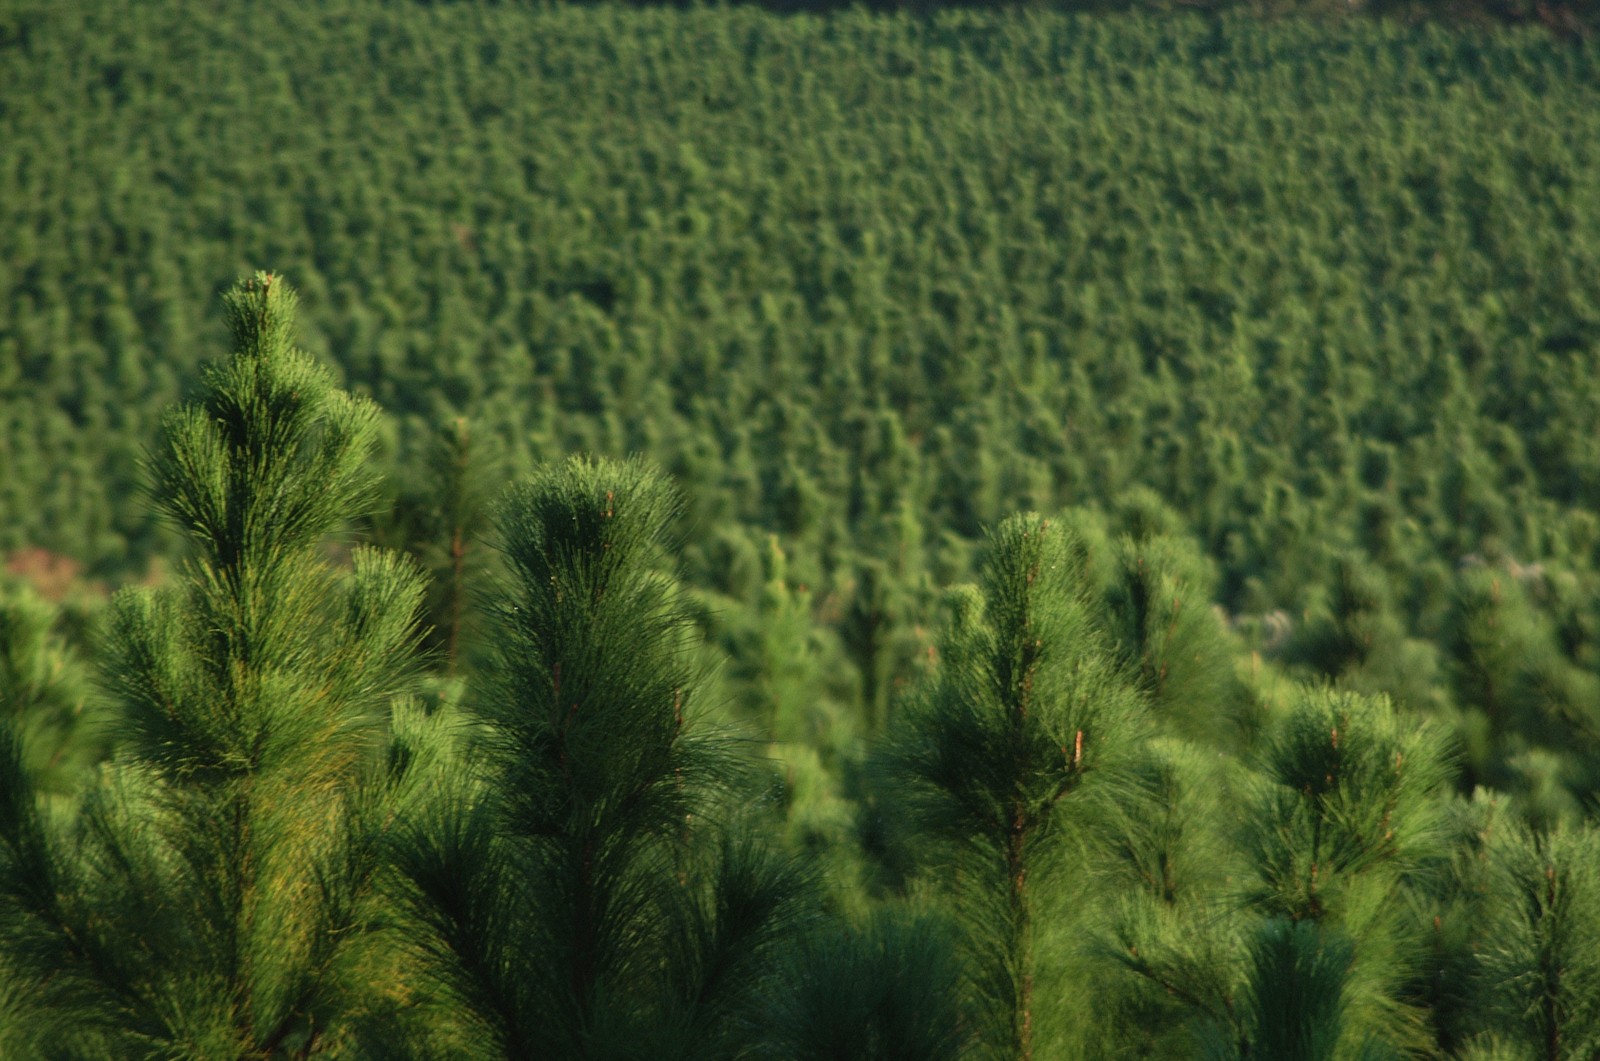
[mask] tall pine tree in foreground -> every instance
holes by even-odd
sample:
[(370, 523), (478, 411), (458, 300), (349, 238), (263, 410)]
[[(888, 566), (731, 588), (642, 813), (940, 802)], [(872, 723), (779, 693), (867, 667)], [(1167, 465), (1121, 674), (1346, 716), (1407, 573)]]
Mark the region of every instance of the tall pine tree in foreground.
[(169, 413), (150, 463), (154, 503), (190, 542), (191, 554), (170, 588), (125, 590), (115, 598), (104, 646), (106, 685), (122, 716), (118, 750), (72, 819), (42, 812), (15, 729), (0, 732), (0, 1026), (0, 1055), (25, 1057), (248, 1058), (308, 1054), (332, 1044), (362, 1004), (362, 983), (344, 965), (348, 942), (357, 937), (378, 853), (362, 812), (393, 702), (408, 688), (422, 587), (420, 575), (393, 555), (357, 548), (348, 567), (332, 565), (325, 543), (371, 500), (368, 466), (378, 413), (374, 405), (336, 389), (329, 373), (291, 345), (296, 299), (283, 280), (259, 273), (224, 297), (236, 353), (206, 372), (200, 398)]
[(467, 737), (477, 771), (440, 781), (405, 814), (392, 840), (401, 908), (395, 934), (411, 947), (421, 994), (435, 1004), (383, 1035), (396, 1054), (483, 1057), (696, 1059), (739, 1056), (761, 1025), (749, 1012), (778, 970), (779, 946), (802, 921), (811, 889), (805, 875), (737, 826), (733, 804), (743, 770), (734, 743), (699, 710), (688, 638), (693, 611), (668, 570), (665, 535), (679, 503), (667, 480), (638, 463), (572, 461), (547, 468), (504, 500), (498, 521), (510, 579), (495, 603), (498, 664), (485, 689), (472, 698), (481, 721)]
[[(1125, 809), (1138, 802), (1132, 766), (1145, 702), (1105, 645), (1082, 566), (1087, 553), (1069, 524), (1023, 515), (1003, 522), (992, 537), (981, 587), (958, 594), (951, 628), (941, 647), (937, 667), (919, 698), (903, 707), (881, 757), (882, 798), (907, 855), (961, 924), (981, 1042), (993, 1056), (1019, 1061), (1060, 1055), (1073, 996), (1090, 985), (1063, 982), (1064, 950), (1039, 946), (1044, 932), (1063, 910), (1064, 881), (1087, 884), (1087, 856), (1120, 829)], [(1045, 1035), (1037, 1034), (1043, 1016), (1053, 1023)]]

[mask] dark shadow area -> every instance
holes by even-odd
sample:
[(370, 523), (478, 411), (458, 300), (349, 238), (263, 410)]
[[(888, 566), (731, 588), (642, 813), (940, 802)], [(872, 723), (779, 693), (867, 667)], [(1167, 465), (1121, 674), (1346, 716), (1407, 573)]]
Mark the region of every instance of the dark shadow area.
[[(629, 0), (630, 6), (689, 8), (699, 6), (749, 6), (780, 14), (816, 14), (854, 9), (930, 15), (945, 10), (984, 11), (992, 10), (1051, 11), (1092, 15), (1189, 13), (1194, 14), (1242, 13), (1264, 18), (1305, 17), (1333, 19), (1356, 17), (1382, 17), (1410, 23), (1433, 22), (1486, 29), (1520, 25), (1542, 26), (1558, 38), (1584, 41), (1600, 30), (1600, 3), (1595, 0), (710, 0)], [(551, 0), (486, 0), (488, 6), (542, 7)], [(420, 6), (448, 6), (470, 0), (412, 0)]]

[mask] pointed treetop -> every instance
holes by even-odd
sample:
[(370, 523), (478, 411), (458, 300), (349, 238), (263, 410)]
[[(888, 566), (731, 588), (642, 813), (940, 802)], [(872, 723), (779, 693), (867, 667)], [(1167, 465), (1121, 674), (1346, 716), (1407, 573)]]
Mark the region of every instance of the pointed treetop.
[(223, 296), (236, 354), (206, 369), (200, 399), (170, 412), (163, 421), (165, 439), (152, 458), (152, 497), (182, 531), (194, 537), (211, 565), (231, 571), (246, 557), (267, 565), (297, 549), (305, 548), (366, 511), (375, 498), (375, 478), (367, 463), (376, 442), (378, 411), (373, 403), (339, 390), (329, 370), (294, 345), (296, 297), (290, 285), (269, 273), (258, 273)]
[(236, 345), (236, 352), (243, 356), (256, 357), (285, 352), (291, 344), (299, 298), (289, 285), (270, 272), (258, 271), (252, 277), (239, 282), (223, 296), (227, 323)]

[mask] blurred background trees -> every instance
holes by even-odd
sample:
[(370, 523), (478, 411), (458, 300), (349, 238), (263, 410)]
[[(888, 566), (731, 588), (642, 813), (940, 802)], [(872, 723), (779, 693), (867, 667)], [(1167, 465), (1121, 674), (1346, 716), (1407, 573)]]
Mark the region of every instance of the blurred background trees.
[[(172, 403), (192, 398), (200, 357), (229, 338), (207, 301), (258, 260), (284, 267), (302, 290), (301, 341), (343, 391), (378, 401), (368, 466), (384, 487), (319, 554), (341, 581), (359, 542), (409, 553), (428, 575), (414, 696), (381, 727), (394, 771), (358, 798), (420, 814), (432, 779), (459, 772), (507, 636), (490, 605), (513, 584), (487, 518), (503, 488), (574, 452), (651, 458), (682, 491), (658, 565), (681, 581), (682, 658), (709, 717), (738, 737), (749, 820), (702, 838), (705, 873), (807, 862), (793, 964), (763, 965), (761, 1004), (788, 1022), (750, 1050), (827, 1052), (802, 1030), (839, 984), (871, 984), (847, 1042), (951, 1056), (986, 1045), (966, 963), (988, 945), (962, 929), (981, 873), (943, 890), (877, 766), (933, 701), (959, 701), (950, 670), (992, 621), (988, 532), (1031, 510), (1070, 538), (1075, 621), (1148, 732), (1127, 745), (1122, 832), (1098, 836), (1073, 909), (1051, 911), (1038, 965), (1060, 984), (1101, 984), (1105, 1005), (1084, 1022), (1036, 1029), (1062, 1056), (1185, 1052), (1300, 1041), (1309, 1053), (1434, 1047), (1467, 1055), (1583, 1050), (1582, 1009), (1531, 989), (1515, 1013), (1481, 1005), (1486, 934), (1536, 875), (1582, 849), (1595, 794), (1600, 674), (1600, 392), (1595, 388), (1596, 70), (1593, 41), (1477, 22), (956, 11), (779, 19), (749, 8), (681, 11), (348, 1), (250, 19), (183, 0), (146, 6), (138, 23), (99, 1), (0, 14), (0, 224), (10, 236), (0, 273), (0, 706), (18, 732), (11, 866), (44, 866), (38, 851), (75, 851), (127, 744), (129, 697), (92, 684), (128, 614), (106, 592), (133, 581), (184, 600), (194, 573), (141, 496), (140, 462)], [(1256, 807), (1294, 868), (1315, 813), (1285, 796), (1268, 752), (1309, 705), (1345, 704), (1387, 750), (1415, 727), (1448, 745), (1429, 797), (1438, 856), (1395, 886), (1410, 920), (1322, 924), (1242, 892), (1269, 838), (1230, 825), (1231, 808)], [(1269, 1028), (1287, 967), (1304, 968), (1336, 1001)], [(1557, 923), (1523, 908), (1499, 937), (1530, 940), (1503, 968), (1541, 968)], [(347, 1026), (366, 1037), (410, 1003), (379, 990)], [(1334, 818), (1390, 799), (1370, 776)], [(401, 959), (367, 936), (351, 968)], [(467, 1024), (445, 1022), (440, 1051), (464, 1044)], [(914, 972), (944, 954), (952, 977)], [(1365, 979), (1374, 946), (1389, 974)]]

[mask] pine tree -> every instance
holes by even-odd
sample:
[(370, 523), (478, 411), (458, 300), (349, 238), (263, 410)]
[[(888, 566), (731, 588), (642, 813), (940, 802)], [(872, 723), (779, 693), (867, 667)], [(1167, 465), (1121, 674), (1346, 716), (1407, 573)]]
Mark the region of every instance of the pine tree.
[[(1442, 966), (1430, 950), (1424, 926), (1448, 884), (1451, 844), (1460, 833), (1447, 793), (1452, 768), (1444, 729), (1400, 716), (1386, 699), (1303, 688), (1265, 736), (1253, 771), (1223, 772), (1163, 745), (1155, 807), (1182, 806), (1185, 787), (1208, 783), (1207, 803), (1240, 806), (1231, 840), (1191, 810), (1187, 837), (1161, 838), (1173, 831), (1170, 811), (1141, 821), (1129, 834), (1132, 850), (1150, 849), (1175, 865), (1171, 901), (1148, 884), (1125, 900), (1113, 938), (1118, 962), (1166, 995), (1167, 1005), (1149, 1007), (1161, 1023), (1175, 1022), (1174, 1003), (1191, 1014), (1186, 1051), (1213, 1058), (1385, 1058), (1424, 1048), (1427, 1041), (1422, 980)], [(1203, 852), (1221, 869), (1237, 875), (1232, 884), (1196, 871), (1195, 856)]]
[[(399, 924), (434, 998), (466, 1018), (444, 1052), (471, 1056), (565, 1058), (693, 1058), (730, 1056), (751, 1026), (736, 1020), (769, 973), (776, 945), (804, 911), (810, 886), (797, 868), (736, 828), (728, 804), (743, 770), (733, 744), (697, 710), (689, 630), (693, 611), (667, 569), (665, 535), (678, 506), (666, 480), (641, 464), (575, 460), (546, 468), (507, 497), (498, 521), (510, 578), (494, 606), (499, 656), (487, 689), (473, 699), (481, 721), (470, 745), (479, 769), (408, 812), (393, 842), (404, 912)], [(403, 1052), (428, 1029), (415, 1025), (393, 1040)]]
[[(1109, 652), (1092, 619), (1092, 604), (1075, 557), (1081, 556), (1069, 526), (1030, 515), (1007, 520), (993, 533), (981, 587), (958, 593), (953, 621), (926, 689), (903, 708), (881, 757), (882, 797), (911, 858), (930, 875), (963, 929), (963, 948), (984, 1039), (995, 1056), (1024, 1061), (1055, 1046), (1036, 1044), (1039, 913), (1060, 896), (1063, 874), (1079, 868), (1073, 859), (1116, 831), (1124, 808), (1138, 800), (1132, 769), (1144, 702)], [(1052, 993), (1047, 1009), (1061, 1010), (1065, 1000)], [(1060, 969), (1047, 969), (1054, 984)]]
[(1232, 833), (1233, 814), (1252, 776), (1242, 765), (1211, 750), (1168, 737), (1152, 741), (1139, 768), (1150, 797), (1114, 846), (1117, 893), (1103, 900), (1108, 923), (1103, 937), (1105, 956), (1136, 976), (1105, 979), (1094, 1013), (1119, 1048), (1101, 1051), (1106, 1057), (1182, 1056), (1194, 1052), (1197, 1017), (1227, 1027), (1238, 984), (1228, 972), (1245, 962), (1250, 916), (1226, 900), (1248, 868)]
[[(1386, 698), (1312, 689), (1302, 691), (1266, 741), (1259, 758), (1263, 776), (1251, 802), (1243, 844), (1256, 880), (1244, 893), (1251, 909), (1268, 917), (1251, 947), (1257, 974), (1284, 962), (1308, 977), (1334, 977), (1334, 965), (1350, 966), (1338, 978), (1342, 1003), (1323, 1009), (1261, 1008), (1240, 1018), (1260, 1037), (1341, 1043), (1344, 1050), (1365, 1042), (1409, 1050), (1422, 1041), (1422, 1018), (1409, 989), (1427, 955), (1416, 910), (1447, 867), (1452, 835), (1447, 793), (1452, 777), (1449, 739), (1441, 727), (1404, 718)], [(1328, 1023), (1326, 1032), (1294, 1031), (1266, 1025), (1278, 1011)], [(1294, 984), (1272, 986), (1286, 974), (1274, 972), (1250, 991), (1308, 991)], [(1274, 921), (1318, 925), (1315, 937), (1270, 927)]]
[(1139, 685), (1157, 714), (1184, 735), (1219, 748), (1236, 746), (1251, 721), (1244, 712), (1249, 699), (1233, 673), (1235, 651), (1221, 622), (1210, 605), (1212, 582), (1204, 561), (1192, 544), (1184, 539), (1164, 534), (1150, 537), (1123, 537), (1115, 545), (1116, 574), (1108, 592), (1109, 626), (1117, 648), (1134, 660)]
[(27, 766), (39, 791), (62, 797), (75, 796), (82, 788), (84, 772), (100, 761), (106, 752), (104, 734), (92, 705), (88, 669), (77, 651), (58, 634), (59, 610), (24, 585), (0, 582), (0, 714), (5, 716), (29, 754)]
[(845, 895), (860, 870), (853, 862), (855, 813), (843, 783), (859, 764), (860, 727), (856, 715), (847, 708), (855, 689), (854, 674), (841, 647), (815, 620), (810, 589), (790, 583), (786, 556), (774, 536), (769, 542), (766, 582), (758, 611), (750, 610), (753, 645), (744, 645), (746, 658), (753, 657), (755, 673), (750, 676), (763, 734), (771, 741), (765, 753), (781, 776), (773, 779), (781, 787), (789, 844), (803, 849), (815, 865), (827, 865), (829, 877)]
[(1402, 1056), (1376, 1039), (1350, 1032), (1353, 1005), (1349, 987), (1355, 960), (1355, 946), (1344, 933), (1315, 921), (1300, 921), (1278, 917), (1261, 922), (1249, 946), (1242, 989), (1230, 1009), (1229, 1020), (1206, 1024), (1198, 1038), (1199, 1056), (1211, 1061), (1332, 1061), (1339, 1057), (1357, 1061), (1385, 1061)]
[(373, 482), (366, 465), (378, 418), (375, 406), (336, 389), (328, 372), (292, 346), (295, 297), (281, 278), (259, 273), (224, 298), (235, 355), (206, 372), (200, 398), (169, 413), (150, 463), (153, 501), (187, 538), (192, 552), (171, 589), (127, 589), (114, 598), (105, 645), (105, 683), (122, 714), (118, 751), (72, 820), (42, 813), (14, 736), (6, 733), (0, 758), (0, 980), (17, 986), (5, 1047), (19, 1056), (243, 1058), (310, 1052), (335, 1040), (363, 1001), (343, 962), (365, 916), (362, 898), (378, 863), (363, 809), (392, 704), (408, 685), (423, 587), (420, 575), (394, 556), (358, 548), (347, 569), (331, 565), (324, 544), (371, 501)]
[(1443, 707), (1447, 702), (1439, 654), (1431, 643), (1410, 638), (1396, 610), (1391, 585), (1383, 572), (1354, 553), (1340, 553), (1332, 560), (1326, 601), (1312, 610), (1307, 622), (1296, 630), (1284, 654), (1291, 660), (1305, 663), (1352, 692), (1373, 694), (1383, 692), (1411, 708)]
[(419, 416), (407, 417), (407, 430), (424, 436), (418, 448), (422, 451), (393, 502), (392, 511), (374, 521), (374, 540), (401, 548), (418, 559), (432, 576), (427, 609), (432, 620), (428, 648), (442, 654), (447, 677), (455, 677), (461, 669), (462, 657), (473, 641), (476, 616), (469, 604), (484, 576), (478, 545), (494, 490), (490, 482), (503, 461), (498, 444), (461, 416), (433, 426)]
[(1568, 753), (1594, 751), (1600, 726), (1594, 707), (1599, 686), (1593, 674), (1572, 664), (1561, 652), (1556, 632), (1511, 569), (1474, 567), (1460, 574), (1445, 636), (1454, 664), (1455, 687), (1462, 712), (1469, 779), (1519, 796), (1522, 812), (1537, 824), (1546, 825), (1580, 814), (1579, 794), (1587, 795), (1588, 771)]
[(1519, 1055), (1553, 1061), (1594, 1057), (1600, 1050), (1600, 835), (1591, 824), (1539, 834), (1513, 822), (1495, 832), (1488, 844), (1492, 900), (1483, 908), (1489, 922), (1474, 972), (1474, 1001), (1480, 1020), (1505, 1043), (1515, 1044)]
[(766, 1030), (756, 1056), (774, 1061), (954, 1061), (967, 1055), (975, 1014), (968, 1011), (957, 941), (948, 921), (934, 914), (913, 914), (894, 906), (880, 909), (859, 926), (841, 922), (822, 923), (788, 951), (785, 970), (762, 1003), (759, 1019)]

